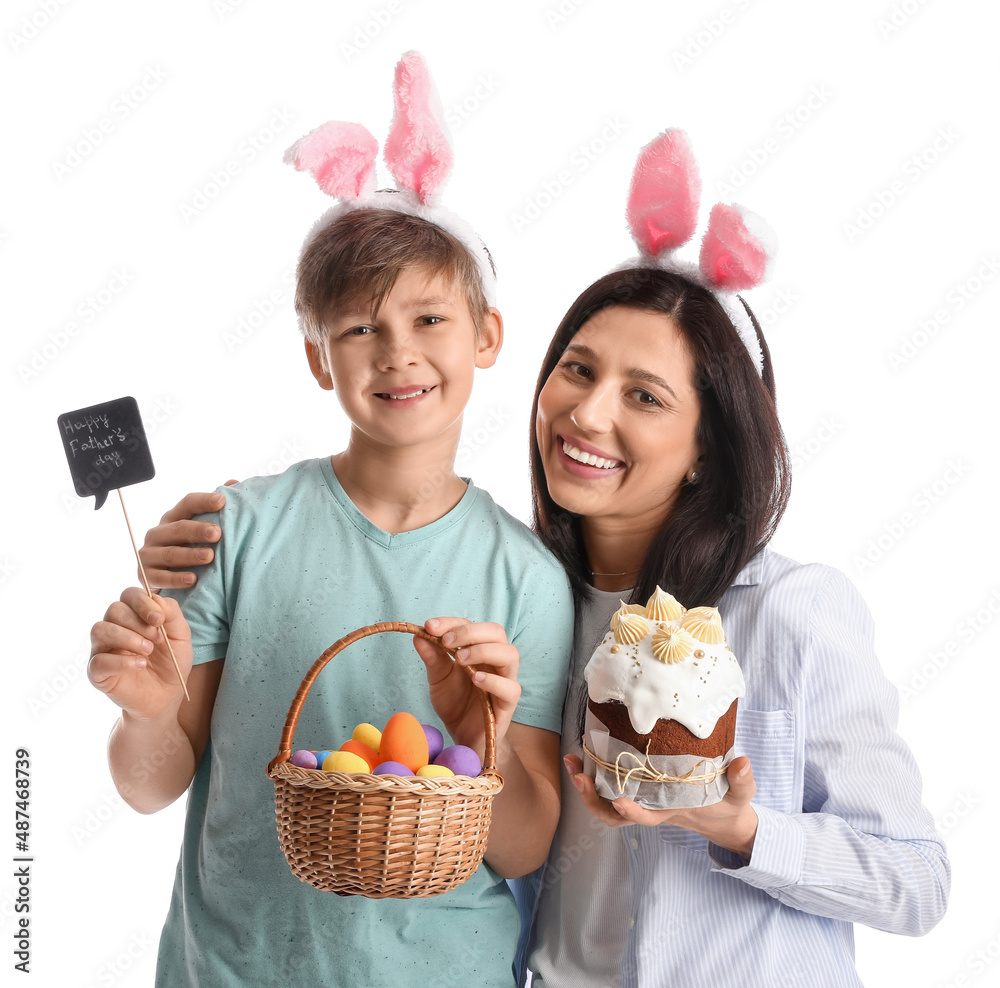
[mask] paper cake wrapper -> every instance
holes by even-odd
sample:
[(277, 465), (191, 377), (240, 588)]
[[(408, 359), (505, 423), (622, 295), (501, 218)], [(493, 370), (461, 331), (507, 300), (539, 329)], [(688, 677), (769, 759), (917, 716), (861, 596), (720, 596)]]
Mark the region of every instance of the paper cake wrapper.
[[(728, 790), (728, 783), (725, 772), (733, 757), (733, 748), (722, 757), (710, 758), (694, 755), (649, 755), (618, 739), (611, 736), (607, 728), (588, 707), (585, 726), (586, 747), (600, 760), (613, 766), (617, 763), (619, 770), (599, 765), (584, 751), (584, 772), (595, 778), (597, 793), (608, 800), (626, 796), (647, 809), (687, 808), (712, 805), (722, 800)], [(648, 766), (656, 773), (685, 781), (642, 781), (640, 772), (628, 773), (641, 766)]]

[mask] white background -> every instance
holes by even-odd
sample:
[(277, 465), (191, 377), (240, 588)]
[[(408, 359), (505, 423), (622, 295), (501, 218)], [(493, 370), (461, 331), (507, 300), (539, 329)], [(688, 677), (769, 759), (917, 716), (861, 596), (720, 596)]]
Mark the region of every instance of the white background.
[[(134, 559), (115, 494), (100, 512), (74, 494), (55, 423), (58, 413), (131, 393), (144, 416), (158, 476), (124, 492), (138, 537), (182, 494), (341, 449), (346, 427), (338, 406), (310, 378), (292, 313), (289, 275), (305, 230), (328, 203), (309, 177), (281, 164), (284, 148), (326, 119), (360, 120), (382, 141), (390, 119), (392, 65), (410, 47), (427, 57), (452, 129), (457, 164), (444, 201), (474, 222), (496, 256), (507, 336), (500, 362), (479, 377), (458, 466), (522, 519), (528, 517), (527, 424), (535, 373), (559, 316), (584, 286), (633, 252), (622, 215), (635, 153), (667, 125), (687, 129), (703, 171), (703, 214), (716, 199), (737, 200), (766, 217), (782, 243), (772, 282), (748, 298), (765, 324), (776, 367), (780, 413), (795, 460), (793, 499), (774, 546), (793, 557), (836, 564), (857, 583), (875, 615), (885, 672), (903, 691), (900, 728), (923, 769), (926, 801), (948, 840), (954, 873), (951, 907), (940, 927), (918, 941), (858, 928), (858, 966), (868, 986), (994, 985), (1000, 981), (1000, 928), (993, 891), (1000, 875), (994, 848), (999, 799), (992, 784), (1000, 578), (996, 573), (997, 151), (997, 8), (985, 0), (660, 2), (439, 3), (408, 0), (339, 3), (187, 0), (170, 3), (12, 1), (0, 14), (4, 138), (0, 200), (3, 414), (7, 429), (0, 584), (6, 643), (3, 748), (12, 782), (15, 747), (31, 749), (32, 974), (41, 985), (149, 985), (179, 843), (183, 805), (143, 818), (117, 800), (103, 756), (115, 709), (85, 682), (89, 627), (134, 576)], [(14, 881), (0, 881), (1, 965), (12, 968)], [(4, 853), (13, 858), (14, 793), (8, 783)]]

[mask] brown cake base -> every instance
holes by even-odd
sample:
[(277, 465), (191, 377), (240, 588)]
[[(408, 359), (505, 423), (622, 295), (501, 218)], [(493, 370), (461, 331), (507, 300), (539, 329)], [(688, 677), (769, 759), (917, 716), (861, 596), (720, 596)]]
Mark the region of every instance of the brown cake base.
[(728, 710), (718, 721), (712, 734), (705, 739), (699, 738), (677, 721), (662, 718), (658, 720), (649, 734), (640, 734), (635, 731), (630, 720), (627, 707), (618, 701), (598, 703), (588, 699), (588, 708), (606, 727), (611, 736), (630, 745), (643, 754), (648, 750), (650, 755), (688, 754), (709, 758), (721, 757), (727, 754), (734, 745), (737, 708), (738, 701), (734, 700)]

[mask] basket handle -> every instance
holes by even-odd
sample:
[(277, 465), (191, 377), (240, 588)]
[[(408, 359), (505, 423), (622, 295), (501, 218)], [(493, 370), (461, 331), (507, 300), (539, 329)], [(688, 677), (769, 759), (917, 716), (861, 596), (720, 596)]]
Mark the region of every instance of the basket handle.
[[(417, 636), (444, 648), (439, 637), (430, 634), (420, 626), (405, 622), (384, 622), (360, 628), (341, 638), (327, 649), (313, 664), (306, 674), (294, 697), (286, 718), (278, 753), (267, 765), (268, 775), (275, 766), (289, 760), (291, 753), (291, 747), (301, 709), (309, 692), (322, 669), (346, 647), (361, 638), (384, 632), (399, 632)], [(483, 712), (485, 731), (484, 772), (496, 773), (496, 723), (490, 695), (476, 686)], [(459, 666), (471, 679), (475, 674), (474, 670), (467, 666)], [(451, 658), (456, 658), (451, 650), (445, 649)]]

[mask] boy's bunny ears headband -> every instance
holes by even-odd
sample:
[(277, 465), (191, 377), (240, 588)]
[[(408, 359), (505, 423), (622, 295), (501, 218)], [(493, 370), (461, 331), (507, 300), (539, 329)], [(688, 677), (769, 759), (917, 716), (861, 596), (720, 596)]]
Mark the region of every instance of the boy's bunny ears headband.
[(635, 165), (627, 204), (627, 218), (633, 237), (641, 252), (640, 258), (622, 267), (651, 266), (677, 273), (709, 289), (720, 300), (760, 373), (764, 362), (755, 329), (736, 293), (753, 288), (765, 281), (776, 251), (776, 239), (771, 229), (760, 217), (737, 205), (717, 204), (712, 208), (697, 265), (677, 259), (673, 253), (692, 238), (696, 227), (701, 188), (700, 176), (685, 132), (670, 128), (641, 150)]
[(327, 122), (294, 143), (285, 153), (284, 160), (300, 171), (310, 170), (322, 190), (341, 201), (318, 220), (305, 240), (307, 246), (319, 232), (348, 212), (362, 208), (388, 209), (417, 216), (445, 230), (463, 243), (477, 262), (487, 305), (495, 306), (496, 277), (489, 251), (469, 223), (437, 204), (437, 195), (450, 173), (453, 157), (438, 97), (421, 54), (411, 51), (403, 55), (396, 66), (394, 84), (394, 116), (384, 148), (384, 159), (399, 188), (375, 191), (375, 165), (379, 143), (362, 124), (335, 121)]

